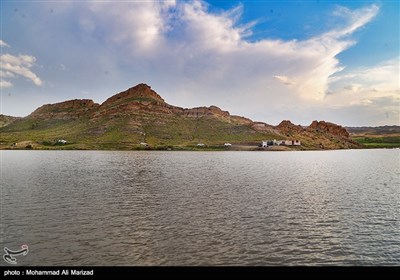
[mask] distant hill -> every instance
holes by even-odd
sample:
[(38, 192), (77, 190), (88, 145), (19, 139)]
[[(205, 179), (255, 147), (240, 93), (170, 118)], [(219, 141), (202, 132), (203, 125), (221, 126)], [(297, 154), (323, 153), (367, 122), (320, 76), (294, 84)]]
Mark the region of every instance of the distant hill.
[(400, 148), (400, 126), (391, 126), (366, 127), (346, 127), (347, 131), (349, 131), (350, 135), (352, 139), (365, 147), (372, 148)]
[(359, 135), (362, 134), (376, 135), (387, 134), (393, 134), (400, 133), (400, 126), (393, 125), (391, 126), (387, 126), (367, 127), (346, 127), (346, 130), (351, 134)]
[(0, 115), (0, 127), (2, 127), (6, 126), (19, 119), (21, 118), (17, 117), (14, 117), (1, 114)]
[[(302, 141), (302, 146), (295, 149), (326, 149), (357, 148), (361, 146), (350, 139), (349, 134), (343, 127), (332, 123), (321, 121), (314, 121), (308, 128), (293, 124), (289, 121), (282, 121), (277, 127), (261, 122), (255, 122), (247, 118), (233, 115), (215, 106), (205, 107), (198, 107), (189, 109), (174, 106), (166, 103), (162, 97), (145, 84), (141, 84), (119, 93), (109, 98), (104, 103), (99, 104), (87, 99), (78, 99), (52, 104), (47, 104), (40, 107), (27, 117), (13, 120), (0, 129), (0, 148), (17, 148), (22, 146), (18, 143), (30, 143), (25, 146), (41, 149), (137, 149), (143, 148), (160, 149), (181, 149), (196, 148), (199, 142), (209, 148), (222, 146), (227, 142), (238, 145), (252, 145), (256, 147), (262, 140), (271, 139), (283, 140), (288, 139), (296, 139)], [(59, 145), (58, 140), (67, 140), (67, 145)]]

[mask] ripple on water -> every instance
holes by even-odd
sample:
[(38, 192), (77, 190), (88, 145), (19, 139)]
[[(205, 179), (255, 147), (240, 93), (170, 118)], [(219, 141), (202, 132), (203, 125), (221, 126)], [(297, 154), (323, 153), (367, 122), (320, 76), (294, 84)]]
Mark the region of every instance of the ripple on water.
[(16, 249), (25, 243), (29, 245), (29, 254), (18, 262), (22, 265), (400, 265), (399, 205), (400, 193), (399, 150), (360, 150), (354, 151), (257, 153), (251, 152), (79, 152), (2, 151), (2, 190), (1, 245)]

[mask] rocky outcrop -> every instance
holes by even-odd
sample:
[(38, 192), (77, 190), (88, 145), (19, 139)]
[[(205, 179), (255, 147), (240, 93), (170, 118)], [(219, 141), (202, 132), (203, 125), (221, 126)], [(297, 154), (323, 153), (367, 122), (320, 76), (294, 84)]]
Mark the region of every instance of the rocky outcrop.
[(339, 125), (333, 123), (322, 121), (316, 121), (315, 119), (307, 129), (307, 131), (312, 132), (319, 132), (328, 133), (335, 136), (348, 139), (350, 135), (349, 134), (347, 130), (343, 127)]
[(103, 103), (101, 104), (101, 108), (105, 108), (115, 106), (122, 104), (125, 105), (132, 102), (141, 103), (150, 103), (154, 102), (163, 103), (165, 102), (163, 98), (159, 95), (146, 84), (141, 83), (125, 91), (119, 93), (109, 98)]
[(105, 117), (110, 119), (135, 114), (149, 112), (155, 114), (171, 114), (172, 110), (171, 106), (165, 103), (164, 99), (153, 90), (152, 90), (150, 86), (142, 83), (130, 88), (127, 90), (114, 95), (101, 104), (98, 110), (93, 113), (92, 119), (96, 120)]
[(213, 105), (208, 108), (213, 114), (214, 115), (223, 116), (221, 117), (226, 117), (230, 116), (229, 112), (228, 111), (224, 111), (219, 108), (219, 107)]
[(33, 112), (29, 117), (39, 119), (55, 119), (72, 120), (80, 118), (84, 116), (88, 116), (88, 115), (100, 106), (92, 100), (88, 99), (75, 99), (59, 103), (51, 104), (47, 104), (40, 107)]
[(293, 123), (288, 120), (283, 120), (277, 127), (276, 125), (276, 129), (286, 136), (290, 136), (296, 134), (298, 134), (304, 132), (304, 128), (302, 126), (293, 124)]
[(183, 112), (184, 115), (190, 117), (194, 117), (213, 116), (228, 117), (230, 116), (229, 112), (221, 110), (219, 107), (215, 106), (211, 106), (209, 107), (199, 107), (188, 109), (184, 109)]

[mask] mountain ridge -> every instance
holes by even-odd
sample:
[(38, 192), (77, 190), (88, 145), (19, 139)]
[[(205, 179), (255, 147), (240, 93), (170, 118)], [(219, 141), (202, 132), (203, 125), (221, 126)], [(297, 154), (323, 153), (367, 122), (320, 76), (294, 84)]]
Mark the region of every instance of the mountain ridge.
[(51, 147), (53, 142), (57, 139), (66, 139), (70, 144), (69, 148), (86, 149), (132, 149), (145, 142), (152, 147), (189, 147), (203, 142), (209, 145), (222, 145), (226, 142), (237, 144), (245, 143), (254, 145), (264, 139), (297, 139), (303, 142), (301, 149), (327, 149), (356, 148), (361, 147), (349, 138), (349, 133), (342, 126), (323, 121), (315, 121), (305, 128), (299, 125), (295, 125), (288, 120), (282, 121), (279, 125), (275, 126), (263, 122), (255, 121), (245, 117), (233, 115), (214, 105), (207, 107), (183, 108), (167, 104), (165, 100), (148, 85), (142, 83), (116, 94), (99, 104), (90, 99), (75, 99), (41, 106), (26, 117), (14, 120), (0, 129), (1, 134), (0, 139), (1, 147), (6, 148), (11, 144), (23, 141), (31, 141), (37, 147)]

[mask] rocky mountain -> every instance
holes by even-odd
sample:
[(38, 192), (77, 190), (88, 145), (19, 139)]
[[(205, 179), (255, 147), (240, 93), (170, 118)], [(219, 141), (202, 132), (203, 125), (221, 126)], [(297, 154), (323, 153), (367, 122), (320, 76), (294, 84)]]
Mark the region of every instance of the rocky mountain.
[(323, 149), (356, 148), (360, 146), (351, 140), (347, 131), (342, 127), (332, 123), (321, 121), (314, 121), (308, 128), (293, 124), (287, 120), (283, 121), (276, 127), (263, 122), (255, 122), (245, 117), (232, 115), (216, 106), (191, 108), (183, 108), (171, 105), (165, 102), (163, 98), (146, 84), (140, 84), (127, 90), (114, 95), (100, 105), (89, 99), (78, 99), (52, 104), (43, 105), (27, 117), (14, 120), (0, 129), (0, 144), (2, 148), (7, 148), (10, 144), (29, 141), (34, 148), (52, 148), (60, 138), (68, 142), (65, 147), (76, 149), (136, 149), (147, 143), (150, 148), (180, 148), (195, 147), (199, 142), (209, 146), (220, 146), (227, 142), (240, 145), (252, 145), (256, 147), (259, 142), (266, 139), (297, 139), (302, 141), (301, 149)]
[(85, 116), (92, 112), (100, 106), (99, 104), (93, 102), (93, 100), (85, 99), (75, 99), (67, 101), (53, 104), (47, 104), (40, 107), (30, 114), (30, 118), (39, 120), (52, 119), (71, 120), (75, 120)]
[(355, 148), (360, 146), (356, 142), (352, 141), (346, 129), (339, 125), (332, 123), (323, 121), (319, 121), (315, 120), (307, 127), (303, 127), (299, 125), (295, 125), (288, 120), (283, 120), (276, 128), (289, 139), (298, 139), (310, 146), (314, 149), (326, 149), (349, 148)]
[(349, 134), (346, 129), (339, 125), (323, 121), (317, 122), (319, 121), (313, 121), (309, 127), (308, 126), (307, 131), (328, 133), (343, 138), (349, 138)]

